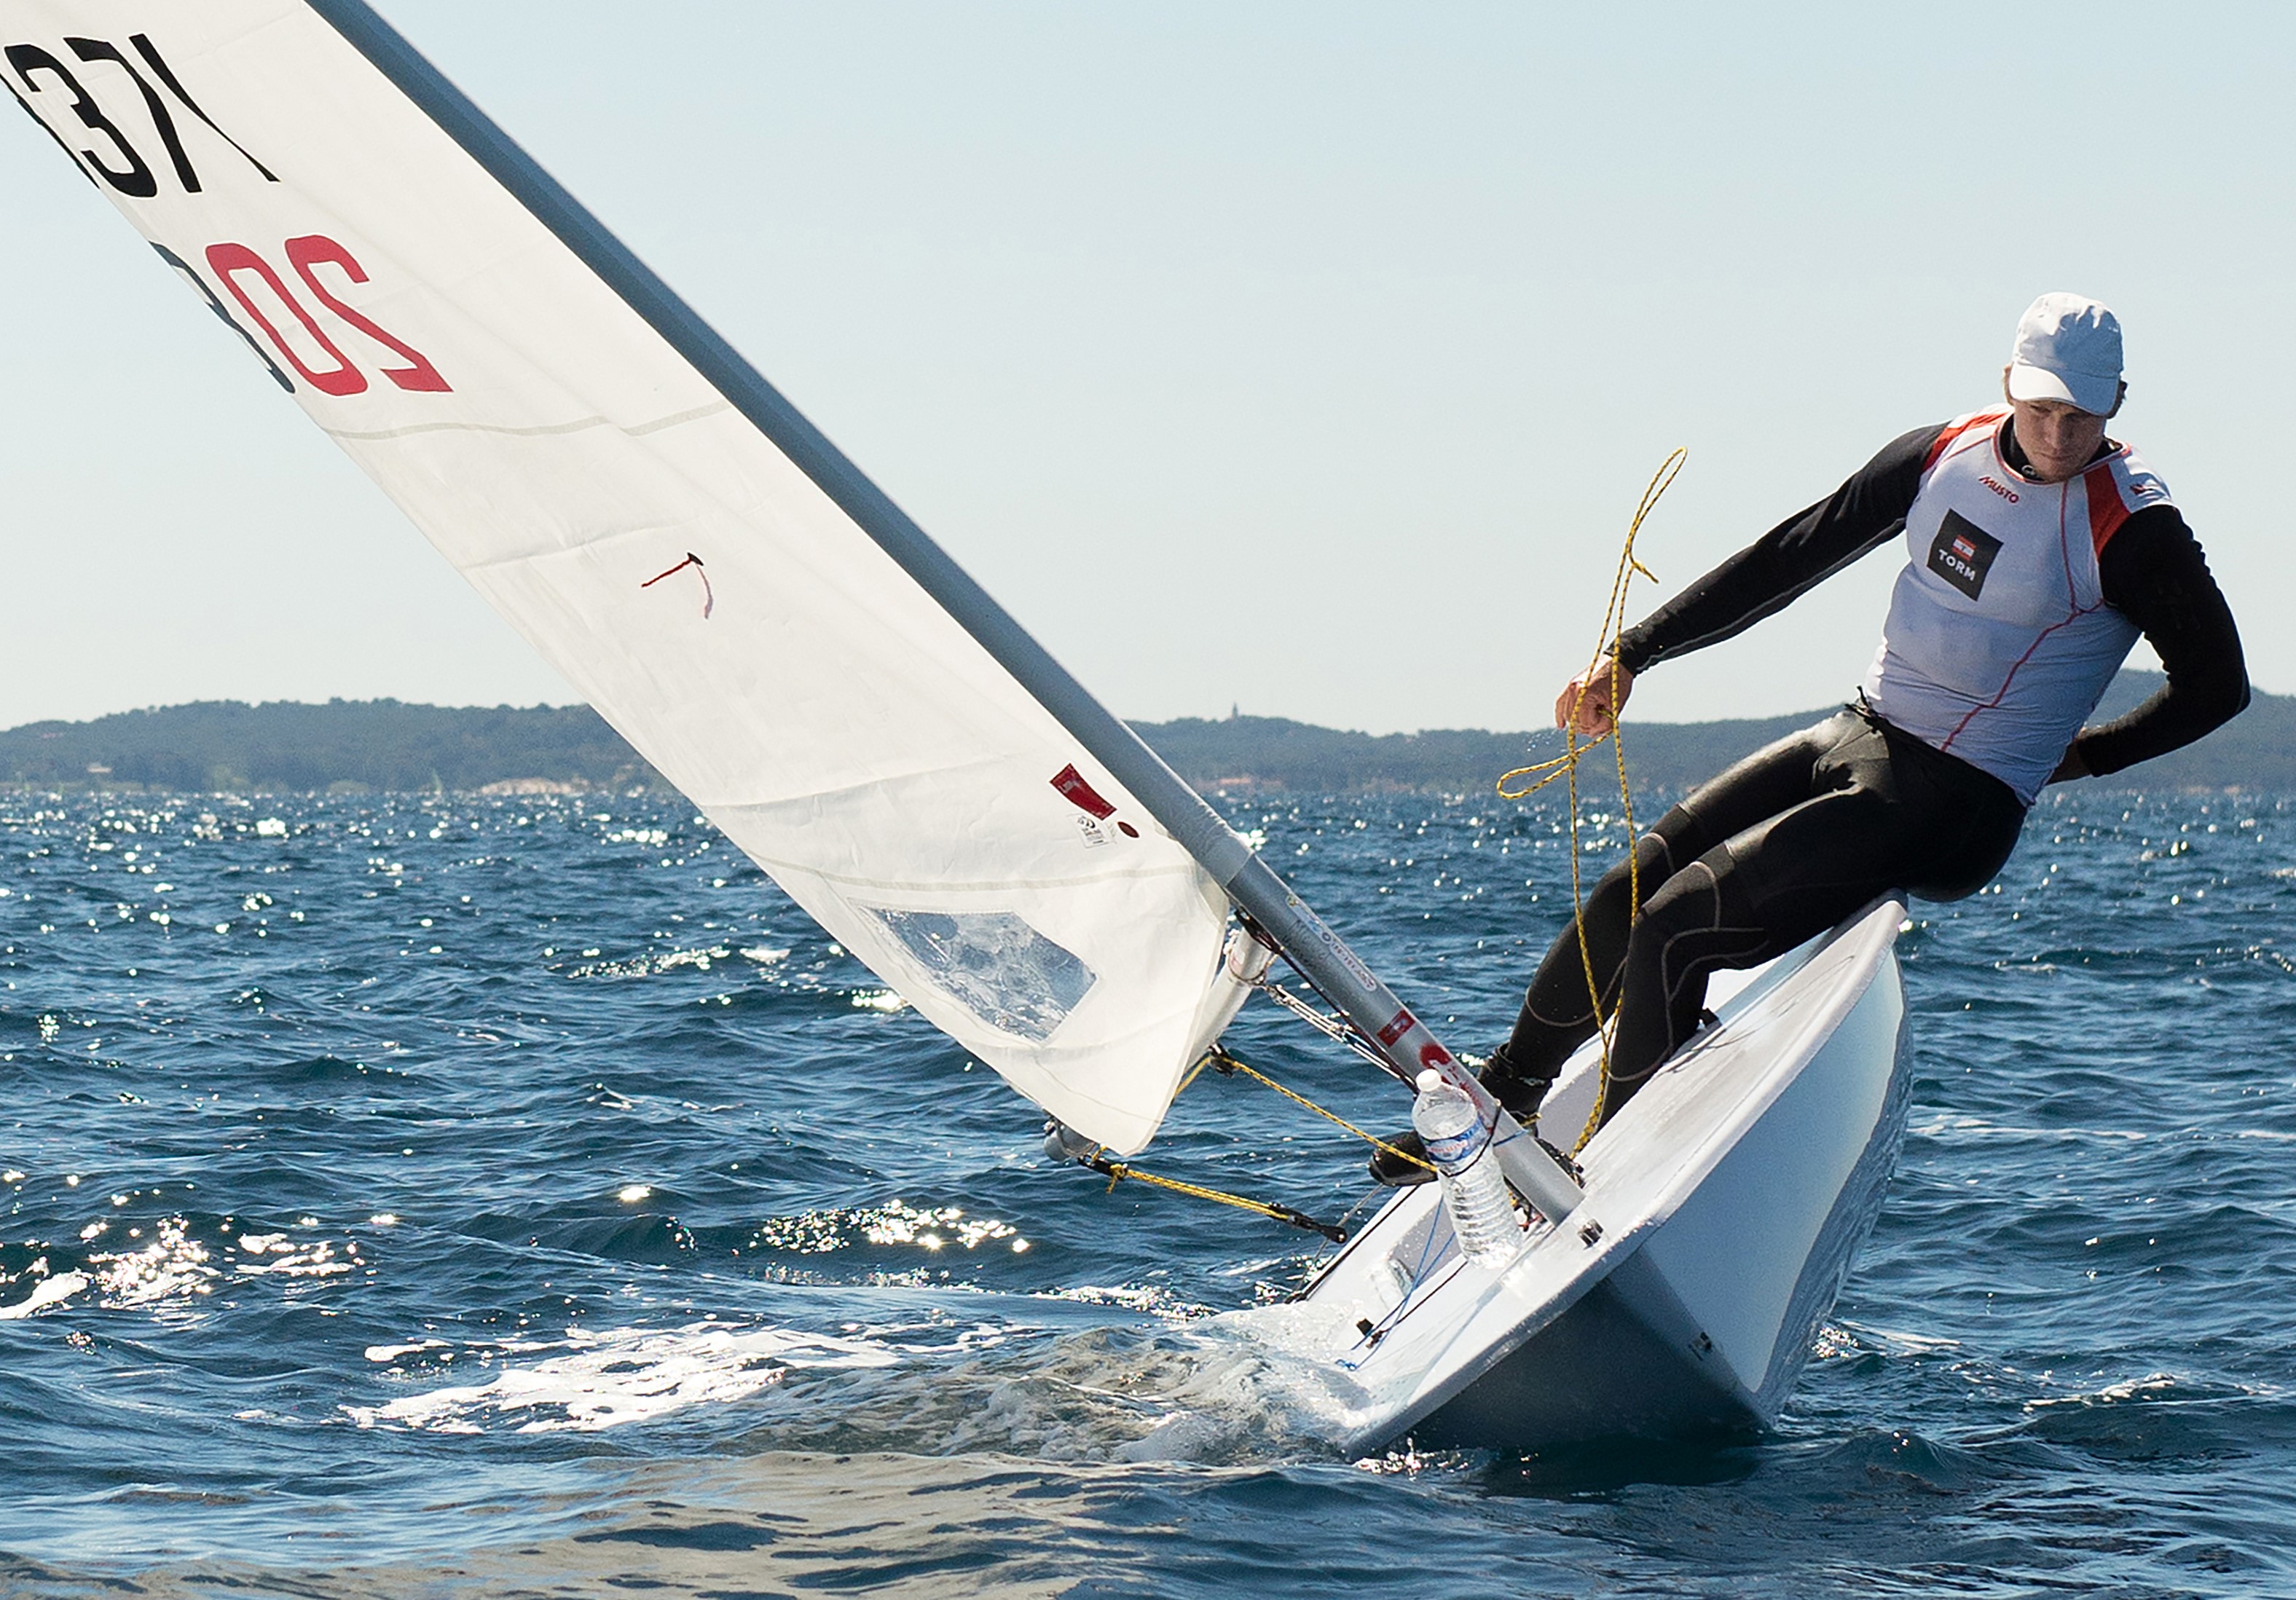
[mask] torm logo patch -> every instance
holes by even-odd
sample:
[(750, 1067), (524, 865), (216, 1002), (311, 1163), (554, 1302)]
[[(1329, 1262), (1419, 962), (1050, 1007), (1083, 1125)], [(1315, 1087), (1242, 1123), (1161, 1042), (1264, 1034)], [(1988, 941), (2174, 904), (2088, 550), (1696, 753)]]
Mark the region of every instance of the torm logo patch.
[(1991, 565), (2002, 543), (1958, 513), (1948, 510), (1929, 550), (1927, 567), (1972, 600), (1980, 597)]

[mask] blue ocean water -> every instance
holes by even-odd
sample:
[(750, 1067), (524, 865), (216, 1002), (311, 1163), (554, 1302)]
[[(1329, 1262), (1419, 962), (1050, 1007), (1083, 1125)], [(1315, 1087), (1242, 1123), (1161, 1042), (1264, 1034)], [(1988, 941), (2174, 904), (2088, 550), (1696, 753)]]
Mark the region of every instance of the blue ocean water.
[[(1047, 1163), (1032, 1110), (904, 1008), (681, 804), (664, 796), (0, 798), (0, 1588), (27, 1594), (790, 1595), (890, 1588), (924, 1595), (2239, 1595), (2296, 1593), (2296, 816), (2280, 799), (2050, 792), (1999, 884), (1961, 905), (1919, 907), (1903, 944), (1917, 1049), (1914, 1127), (1882, 1218), (1775, 1437), (1718, 1446), (1347, 1457), (1314, 1390), (1203, 1319), (1287, 1294), (1324, 1248), (1307, 1234)], [(1227, 804), (1308, 896), (1459, 1049), (1488, 1048), (1569, 902), (1562, 812), (1474, 799), (1290, 797)], [(1187, 1091), (1146, 1165), (1337, 1218), (1365, 1198), (1353, 1141), (1248, 1083), (1208, 1078)], [(1397, 1120), (1394, 1090), (1259, 1005), (1231, 1035), (1245, 1054), (1358, 1119)]]

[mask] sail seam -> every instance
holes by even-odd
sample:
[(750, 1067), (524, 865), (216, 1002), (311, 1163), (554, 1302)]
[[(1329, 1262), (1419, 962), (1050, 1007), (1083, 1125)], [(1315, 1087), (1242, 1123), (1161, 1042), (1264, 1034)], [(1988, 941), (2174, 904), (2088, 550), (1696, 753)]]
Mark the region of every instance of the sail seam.
[(599, 415), (562, 423), (521, 427), (460, 421), (425, 422), (396, 429), (367, 431), (324, 429), (330, 436), (340, 440), (383, 441), (427, 433), (461, 431), (517, 437), (538, 437), (565, 435), (600, 427), (612, 427), (632, 437), (641, 437), (717, 413), (734, 410), (732, 404), (722, 399), (709, 404), (636, 425), (624, 426)]

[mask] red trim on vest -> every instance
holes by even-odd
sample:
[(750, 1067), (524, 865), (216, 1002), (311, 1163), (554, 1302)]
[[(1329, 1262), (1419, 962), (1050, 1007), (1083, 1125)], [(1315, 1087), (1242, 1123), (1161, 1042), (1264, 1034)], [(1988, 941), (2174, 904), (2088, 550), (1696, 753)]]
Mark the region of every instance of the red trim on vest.
[(2113, 475), (2110, 460), (2087, 469), (2083, 474), (2090, 532), (2094, 550), (2100, 558), (2108, 543), (2130, 516)]
[(1924, 475), (1933, 469), (1950, 447), (1966, 433), (1996, 425), (2010, 414), (2005, 409), (1975, 413), (1954, 422), (1948, 423), (1931, 446), (1923, 461), (1922, 470)]
[[(2015, 678), (2041, 646), (2054, 633), (2099, 608), (2102, 605), (2080, 608), (2070, 564), (2066, 516), (2070, 483), (2061, 486), (2060, 511), (2060, 546), (2066, 567), (2067, 598), (2070, 609), (2065, 618), (2040, 630), (2005, 677), (1991, 700), (1973, 706), (1963, 716), (1938, 749), (1950, 752), (1956, 741), (1980, 713), (1997, 708), (2005, 698)], [(2119, 505), (2117, 490), (2112, 503)]]

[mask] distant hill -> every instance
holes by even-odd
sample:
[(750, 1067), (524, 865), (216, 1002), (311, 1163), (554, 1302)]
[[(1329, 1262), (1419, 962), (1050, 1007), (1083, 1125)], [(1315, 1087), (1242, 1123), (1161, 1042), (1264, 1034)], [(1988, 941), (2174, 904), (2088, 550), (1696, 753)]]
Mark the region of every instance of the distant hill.
[[(45, 788), (305, 792), (335, 789), (575, 790), (659, 785), (660, 778), (588, 707), (458, 708), (337, 700), (325, 704), (210, 702), (117, 714), (83, 722), (40, 722), (0, 733), (0, 782)], [(1559, 735), (1455, 731), (1374, 736), (1263, 716), (1135, 724), (1144, 739), (1198, 787), (1324, 793), (1369, 789), (1484, 792), (1502, 771), (1555, 754)], [(2244, 788), (2296, 792), (2296, 697), (2259, 694), (2247, 714), (2201, 743), (2107, 781), (2119, 788)], [(1628, 722), (1626, 749), (1637, 789), (1679, 792), (1736, 758), (1825, 714), (1816, 710), (1783, 717), (1680, 724)], [(2159, 673), (2124, 672), (2099, 713), (2117, 716), (2161, 685)], [(1597, 757), (1596, 786), (1610, 770), (1607, 750)]]
[(660, 782), (653, 771), (590, 707), (447, 708), (387, 701), (332, 701), (325, 704), (209, 702), (114, 714), (83, 722), (42, 722), (0, 732), (0, 780), (49, 787), (125, 788), (186, 791), (309, 792), (341, 788), (408, 791), (437, 788), (472, 790), (506, 782), (585, 788)]
[[(1238, 717), (1136, 724), (1144, 737), (1184, 776), (1200, 787), (1255, 786), (1325, 793), (1370, 788), (1486, 792), (1503, 771), (1560, 754), (1561, 735), (1446, 731), (1380, 736), (1332, 731), (1277, 718)], [(2120, 788), (2296, 789), (2296, 697), (2258, 693), (2243, 715), (2198, 743), (2102, 782)], [(1626, 722), (1627, 761), (1636, 788), (1679, 792), (1718, 772), (1731, 762), (1832, 712), (1833, 706), (1784, 716), (1692, 723)], [(2095, 720), (2107, 720), (2133, 707), (2162, 685), (2159, 673), (2124, 671), (2109, 691)], [(1615, 771), (1606, 746), (1581, 780), (1600, 788)]]

